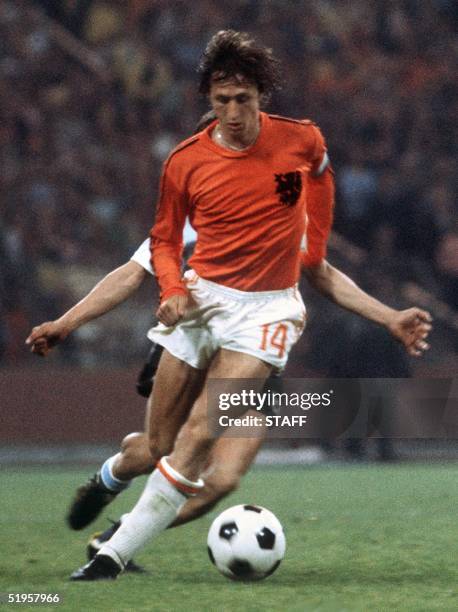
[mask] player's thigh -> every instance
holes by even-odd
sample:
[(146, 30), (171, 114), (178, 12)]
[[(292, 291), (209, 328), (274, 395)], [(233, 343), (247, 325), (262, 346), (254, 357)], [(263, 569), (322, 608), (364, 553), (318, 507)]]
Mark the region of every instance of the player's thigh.
[[(229, 350), (220, 349), (216, 354), (209, 368), (205, 383), (195, 403), (185, 424), (180, 432), (179, 439), (183, 436), (200, 438), (209, 436), (208, 419), (218, 414), (218, 402), (212, 401), (208, 403), (209, 396), (215, 398), (218, 393), (239, 393), (247, 388), (247, 379), (251, 380), (250, 386), (255, 392), (261, 390), (272, 369), (271, 365), (254, 356)], [(246, 412), (247, 408), (242, 407), (240, 412)]]
[(240, 393), (246, 386), (246, 378), (251, 379), (254, 390), (258, 392), (262, 389), (264, 382), (271, 372), (272, 366), (251, 355), (228, 350), (220, 349), (216, 354), (209, 368), (206, 383), (193, 406), (189, 416), (179, 433), (176, 440), (173, 452), (170, 457), (171, 465), (186, 477), (195, 480), (204, 469), (213, 446), (217, 438), (209, 424), (209, 418), (213, 418), (218, 411), (218, 406), (217, 402), (208, 403), (208, 385), (216, 382), (221, 385), (224, 393), (229, 387), (231, 393)]
[(177, 433), (185, 421), (191, 409), (203, 386), (205, 378), (205, 371), (197, 369), (175, 357), (164, 349), (156, 374), (152, 392), (147, 404), (146, 425), (151, 445), (156, 443), (161, 454), (170, 452)]

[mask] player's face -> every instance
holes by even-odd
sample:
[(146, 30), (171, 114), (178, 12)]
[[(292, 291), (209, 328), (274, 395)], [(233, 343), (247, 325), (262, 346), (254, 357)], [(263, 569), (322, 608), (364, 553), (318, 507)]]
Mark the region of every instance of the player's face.
[(256, 85), (242, 81), (229, 80), (212, 83), (210, 90), (210, 101), (213, 109), (219, 121), (221, 131), (226, 142), (247, 145), (251, 144), (258, 134), (259, 128), (260, 95)]

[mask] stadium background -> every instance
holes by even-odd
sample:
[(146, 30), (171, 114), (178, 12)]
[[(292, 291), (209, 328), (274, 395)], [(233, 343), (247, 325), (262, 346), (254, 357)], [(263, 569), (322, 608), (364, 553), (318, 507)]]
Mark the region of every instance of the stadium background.
[[(266, 0), (196, 1), (158, 0), (109, 1), (95, 0), (0, 0), (0, 295), (0, 401), (2, 405), (1, 450), (3, 460), (81, 460), (81, 443), (86, 461), (102, 455), (128, 431), (142, 426), (143, 402), (134, 392), (135, 375), (149, 348), (145, 336), (157, 296), (153, 282), (123, 307), (78, 331), (45, 362), (29, 354), (23, 343), (33, 325), (58, 316), (91, 288), (107, 272), (127, 260), (151, 228), (161, 164), (173, 146), (193, 131), (195, 123), (208, 106), (197, 94), (195, 69), (208, 38), (220, 28), (246, 29), (272, 48), (283, 62), (284, 86), (268, 107), (271, 112), (314, 119), (325, 134), (336, 173), (337, 195), (336, 222), (328, 257), (365, 288), (394, 307), (416, 304), (430, 309), (434, 317), (433, 349), (420, 361), (408, 360), (384, 332), (330, 305), (303, 286), (309, 313), (309, 327), (291, 358), (287, 373), (291, 376), (378, 377), (450, 377), (456, 374), (458, 334), (458, 235), (456, 195), (456, 31), (458, 11), (452, 0), (399, 0), (393, 3), (346, 0), (303, 2)], [(324, 450), (335, 452), (334, 444), (325, 443)]]

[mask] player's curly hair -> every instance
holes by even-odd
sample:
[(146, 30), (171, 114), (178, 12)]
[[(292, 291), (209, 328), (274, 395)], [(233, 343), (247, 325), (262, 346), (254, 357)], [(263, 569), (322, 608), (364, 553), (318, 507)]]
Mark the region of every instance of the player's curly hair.
[(209, 93), (212, 82), (225, 80), (235, 77), (241, 77), (247, 81), (255, 84), (265, 99), (270, 97), (273, 92), (280, 87), (280, 78), (279, 61), (274, 57), (271, 49), (257, 44), (247, 33), (230, 30), (222, 30), (215, 34), (209, 42), (202, 57), (199, 67), (200, 81), (199, 92), (205, 95)]

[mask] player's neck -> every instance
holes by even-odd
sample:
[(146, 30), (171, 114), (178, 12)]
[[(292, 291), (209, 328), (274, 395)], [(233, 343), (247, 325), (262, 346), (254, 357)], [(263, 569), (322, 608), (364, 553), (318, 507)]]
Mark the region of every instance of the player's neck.
[(224, 132), (219, 123), (218, 123), (213, 132), (213, 140), (222, 147), (237, 151), (242, 151), (252, 146), (256, 141), (259, 135), (260, 129), (259, 122), (254, 129), (238, 138), (234, 138)]

